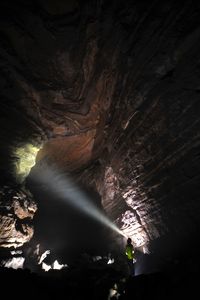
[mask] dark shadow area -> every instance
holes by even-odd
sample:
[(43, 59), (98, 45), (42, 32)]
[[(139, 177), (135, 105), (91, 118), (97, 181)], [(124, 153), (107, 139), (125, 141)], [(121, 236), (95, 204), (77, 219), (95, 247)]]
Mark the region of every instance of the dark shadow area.
[(156, 272), (163, 272), (179, 267), (179, 270), (183, 265), (185, 270), (198, 272), (199, 268), (199, 263), (197, 260), (199, 254), (200, 248), (198, 234), (195, 232), (188, 234), (188, 232), (182, 235), (170, 232), (170, 234), (167, 234), (154, 240), (150, 241), (149, 246), (149, 254), (145, 254), (136, 251), (137, 262), (136, 265), (136, 275), (145, 274)]
[[(123, 272), (119, 271), (116, 264), (108, 265), (102, 260), (97, 262), (82, 260), (76, 264), (66, 269), (60, 271), (52, 270), (48, 272), (32, 273), (29, 269), (22, 270), (4, 269), (0, 269), (1, 283), (4, 284), (8, 283), (13, 285), (9, 295), (15, 297), (17, 291), (22, 285), (26, 287), (26, 291), (31, 294), (33, 298), (58, 299), (66, 298), (70, 300), (81, 299), (109, 300), (146, 299), (185, 299), (185, 297), (193, 297), (199, 291), (199, 270), (194, 268), (190, 269), (183, 263), (179, 263), (165, 271), (139, 275), (132, 277), (125, 277)], [(20, 298), (23, 299), (27, 298), (27, 294), (21, 291)]]

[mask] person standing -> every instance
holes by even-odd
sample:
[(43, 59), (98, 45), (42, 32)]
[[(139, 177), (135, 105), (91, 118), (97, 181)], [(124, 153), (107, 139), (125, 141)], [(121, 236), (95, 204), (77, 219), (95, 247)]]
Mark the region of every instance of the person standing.
[(129, 273), (132, 277), (133, 276), (135, 275), (134, 264), (135, 260), (134, 255), (134, 249), (131, 238), (129, 238), (128, 237), (127, 242), (125, 249), (125, 253), (127, 258), (127, 261), (129, 269)]

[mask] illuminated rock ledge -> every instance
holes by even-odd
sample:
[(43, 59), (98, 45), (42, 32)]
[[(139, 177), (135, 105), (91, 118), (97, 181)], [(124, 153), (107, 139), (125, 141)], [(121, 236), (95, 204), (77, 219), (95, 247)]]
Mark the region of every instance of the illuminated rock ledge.
[(34, 232), (33, 227), (31, 224), (31, 221), (37, 209), (36, 203), (34, 201), (31, 195), (27, 191), (17, 188), (5, 186), (0, 191), (0, 205), (1, 209), (0, 218), (0, 233), (1, 231), (0, 240), (0, 247), (9, 248), (13, 247), (16, 248), (21, 247), (25, 243), (29, 241), (32, 237)]

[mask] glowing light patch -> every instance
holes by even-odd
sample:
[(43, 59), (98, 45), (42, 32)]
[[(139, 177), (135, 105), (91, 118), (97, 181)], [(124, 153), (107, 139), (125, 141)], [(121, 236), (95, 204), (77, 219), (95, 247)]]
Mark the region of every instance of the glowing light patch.
[(114, 298), (114, 299), (118, 299), (120, 297), (120, 293), (118, 291), (118, 287), (116, 283), (115, 283), (113, 287), (109, 290), (108, 300), (110, 300)]
[(3, 267), (16, 269), (23, 268), (23, 263), (24, 265), (25, 258), (21, 257), (14, 257), (10, 259), (9, 260), (2, 263), (5, 266)]
[(22, 251), (20, 250), (13, 250), (12, 252), (11, 250), (11, 255), (22, 254)]
[(46, 272), (50, 270), (51, 269), (53, 268), (49, 265), (43, 262), (42, 265), (42, 269)]
[(46, 272), (47, 272), (52, 269), (56, 270), (60, 270), (67, 267), (67, 264), (58, 264), (60, 263), (56, 260), (55, 260), (52, 266), (43, 262), (42, 263), (42, 269)]
[(48, 255), (50, 254), (50, 250), (46, 250), (41, 256), (39, 260), (38, 264), (41, 264), (47, 256)]
[(58, 270), (60, 270), (66, 267), (68, 266), (65, 264), (59, 264), (59, 263), (56, 259), (53, 264), (53, 269)]
[(114, 257), (112, 260), (110, 257), (107, 263), (108, 264), (113, 264), (114, 262)]
[(136, 248), (141, 248), (142, 246), (142, 253), (144, 249), (146, 252), (146, 246), (145, 246), (148, 242), (148, 238), (146, 233), (140, 223), (139, 224), (135, 215), (132, 211), (128, 210), (122, 215), (119, 222), (123, 224), (121, 228), (121, 229), (126, 237), (127, 236), (131, 238)]
[(67, 264), (61, 264), (56, 260), (54, 261), (52, 265), (46, 264), (44, 261), (45, 258), (50, 254), (50, 250), (46, 250), (41, 256), (39, 261), (38, 264), (41, 265), (42, 269), (46, 272), (47, 272), (51, 269), (58, 270), (60, 270), (67, 267)]
[(102, 260), (102, 257), (100, 256), (94, 256), (93, 259), (94, 263), (96, 261)]
[(27, 144), (25, 145), (20, 147), (15, 150), (14, 155), (18, 160), (16, 164), (16, 171), (17, 179), (21, 182), (27, 177), (31, 169), (35, 164), (35, 160), (38, 152), (40, 149), (39, 147), (36, 147), (31, 144)]

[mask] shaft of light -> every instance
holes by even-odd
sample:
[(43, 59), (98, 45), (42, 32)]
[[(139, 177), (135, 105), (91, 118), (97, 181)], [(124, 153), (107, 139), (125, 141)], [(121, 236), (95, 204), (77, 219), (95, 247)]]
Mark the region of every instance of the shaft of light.
[(50, 192), (59, 198), (65, 201), (74, 207), (82, 211), (89, 216), (103, 224), (119, 234), (125, 237), (127, 236), (110, 220), (91, 202), (86, 194), (66, 175), (60, 174), (58, 170), (54, 166), (54, 169), (44, 169), (40, 171), (39, 175), (34, 179), (40, 183), (44, 184), (48, 188)]

